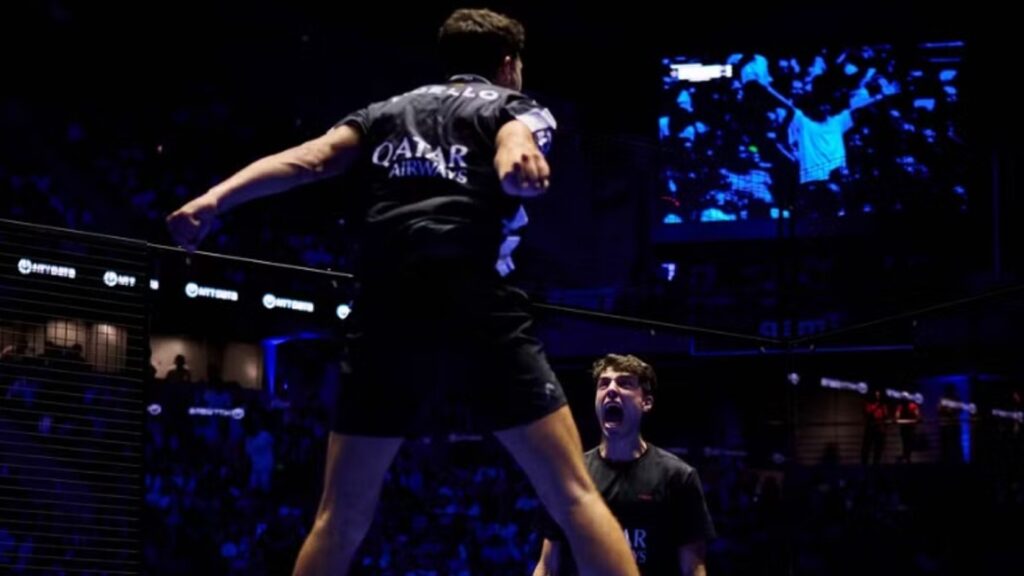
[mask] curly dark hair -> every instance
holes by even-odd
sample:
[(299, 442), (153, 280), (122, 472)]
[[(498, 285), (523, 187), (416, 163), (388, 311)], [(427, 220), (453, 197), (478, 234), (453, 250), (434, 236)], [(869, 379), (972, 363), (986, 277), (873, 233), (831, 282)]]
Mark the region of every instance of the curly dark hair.
[(653, 395), (657, 385), (657, 377), (653, 368), (647, 363), (635, 356), (631, 355), (608, 354), (593, 363), (591, 374), (596, 384), (602, 372), (608, 369), (612, 369), (618, 372), (624, 372), (637, 376), (641, 387), (647, 395)]
[(492, 78), (505, 57), (520, 57), (525, 47), (525, 32), (521, 23), (504, 15), (485, 9), (458, 9), (450, 15), (439, 30), (438, 39), (440, 53), (446, 74), (470, 73)]

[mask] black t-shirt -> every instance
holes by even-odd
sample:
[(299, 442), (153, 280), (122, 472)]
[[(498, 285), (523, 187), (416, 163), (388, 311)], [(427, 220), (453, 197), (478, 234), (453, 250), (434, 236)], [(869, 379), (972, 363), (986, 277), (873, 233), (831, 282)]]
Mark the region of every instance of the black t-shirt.
[[(639, 459), (627, 462), (612, 462), (601, 458), (598, 447), (585, 453), (586, 466), (600, 493), (622, 526), (642, 575), (663, 576), (680, 574), (678, 552), (680, 546), (715, 537), (715, 531), (706, 504), (700, 480), (695, 469), (671, 453), (649, 444), (648, 449)], [(548, 516), (543, 518), (543, 536), (562, 545), (559, 576), (577, 574), (571, 551), (561, 531)]]
[(362, 238), (359, 271), (363, 277), (402, 269), (418, 262), (437, 260), (460, 261), (506, 275), (514, 268), (510, 255), (520, 240), (516, 232), (528, 222), (520, 201), (503, 193), (494, 167), (495, 139), (500, 127), (515, 118), (529, 125), (541, 150), (547, 152), (556, 123), (549, 111), (520, 93), (492, 84), (477, 75), (453, 76), (446, 84), (427, 85), (359, 110), (340, 121), (360, 131), (363, 137), (364, 164), (368, 166), (369, 195), (364, 201), (366, 213)]

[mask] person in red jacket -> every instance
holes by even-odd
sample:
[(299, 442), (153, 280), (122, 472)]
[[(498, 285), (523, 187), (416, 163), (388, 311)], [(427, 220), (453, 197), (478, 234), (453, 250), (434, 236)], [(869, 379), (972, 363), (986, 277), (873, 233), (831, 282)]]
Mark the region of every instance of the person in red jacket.
[(900, 434), (902, 451), (900, 459), (906, 463), (910, 463), (915, 440), (917, 427), (921, 419), (920, 406), (915, 402), (909, 399), (904, 399), (897, 407), (895, 413), (895, 418), (898, 425)]
[(861, 464), (867, 467), (869, 454), (873, 465), (877, 466), (880, 462), (884, 448), (886, 432), (887, 408), (880, 389), (874, 389), (870, 393), (864, 407), (864, 417), (865, 421), (861, 455)]

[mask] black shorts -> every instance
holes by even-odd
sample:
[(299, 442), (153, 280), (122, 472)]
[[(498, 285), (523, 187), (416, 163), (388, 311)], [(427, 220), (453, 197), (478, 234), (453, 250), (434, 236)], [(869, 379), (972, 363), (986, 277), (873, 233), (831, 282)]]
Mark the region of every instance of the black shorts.
[(332, 429), (341, 434), (408, 438), (453, 432), (482, 433), (528, 424), (566, 405), (565, 393), (549, 365), (539, 340), (530, 335), (531, 318), (525, 293), (503, 284), (497, 275), (470, 274), (455, 268), (423, 275), (406, 275), (364, 286), (352, 309), (347, 338), (350, 370), (342, 377)]

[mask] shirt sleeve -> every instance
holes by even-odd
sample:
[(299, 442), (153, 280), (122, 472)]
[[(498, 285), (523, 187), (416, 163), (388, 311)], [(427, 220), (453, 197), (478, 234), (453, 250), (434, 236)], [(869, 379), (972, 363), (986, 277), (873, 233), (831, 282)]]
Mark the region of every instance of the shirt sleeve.
[(534, 100), (521, 95), (518, 95), (509, 99), (505, 104), (502, 116), (503, 121), (519, 120), (525, 124), (533, 133), (538, 146), (546, 156), (550, 149), (554, 132), (557, 128), (557, 122), (550, 110), (542, 106)]
[(716, 534), (710, 514), (708, 510), (701, 483), (696, 469), (686, 472), (680, 471), (672, 478), (670, 500), (675, 520), (675, 529), (671, 531), (677, 545), (685, 545), (700, 540), (710, 540), (715, 538)]
[(334, 124), (331, 128), (332, 130), (341, 126), (346, 125), (350, 126), (357, 130), (364, 136), (368, 134), (372, 123), (370, 111), (368, 107), (353, 112)]

